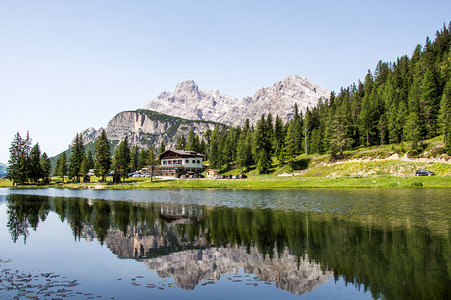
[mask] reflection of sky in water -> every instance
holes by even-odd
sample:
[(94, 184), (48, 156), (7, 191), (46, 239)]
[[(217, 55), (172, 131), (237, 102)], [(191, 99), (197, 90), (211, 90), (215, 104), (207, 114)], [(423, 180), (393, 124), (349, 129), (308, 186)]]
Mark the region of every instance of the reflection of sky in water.
[[(176, 287), (172, 278), (160, 278), (155, 270), (147, 270), (145, 263), (132, 259), (119, 259), (104, 244), (103, 246), (96, 240), (89, 242), (85, 239), (75, 240), (71, 229), (66, 221), (62, 222), (57, 214), (51, 211), (44, 222), (39, 222), (36, 231), (29, 227), (29, 234), (25, 244), (22, 236), (14, 244), (7, 228), (7, 204), (4, 196), (0, 196), (0, 240), (1, 244), (0, 259), (6, 260), (11, 259), (9, 263), (0, 265), (0, 270), (10, 268), (26, 274), (36, 275), (49, 272), (63, 276), (70, 280), (76, 280), (79, 285), (71, 290), (100, 295), (109, 298), (113, 296), (117, 299), (135, 299), (152, 296), (160, 298), (210, 298), (214, 295), (215, 299), (246, 298), (299, 298), (289, 292), (276, 288), (274, 283), (260, 281), (255, 275), (244, 273), (242, 268), (237, 273), (222, 275), (219, 281), (204, 281), (198, 284), (194, 290), (184, 290)], [(365, 294), (351, 286), (346, 287), (343, 281), (335, 283), (332, 278), (325, 284), (316, 288), (313, 292), (302, 295), (303, 299), (334, 298), (340, 297), (361, 299), (363, 297), (371, 298), (370, 292)], [(0, 295), (17, 295), (12, 291), (8, 292), (0, 290)], [(41, 283), (46, 283), (44, 277)]]

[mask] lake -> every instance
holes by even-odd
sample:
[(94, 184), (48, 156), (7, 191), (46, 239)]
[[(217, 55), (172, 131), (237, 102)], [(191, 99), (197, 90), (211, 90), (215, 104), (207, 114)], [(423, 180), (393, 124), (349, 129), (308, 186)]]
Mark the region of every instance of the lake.
[(171, 299), (178, 298), (195, 299), (204, 298), (227, 299), (259, 298), (334, 299), (451, 299), (451, 195), (449, 189), (423, 189), (323, 189), (289, 190), (82, 190), (48, 189), (22, 190), (0, 189), (0, 298), (32, 298), (47, 299), (72, 297), (76, 299)]

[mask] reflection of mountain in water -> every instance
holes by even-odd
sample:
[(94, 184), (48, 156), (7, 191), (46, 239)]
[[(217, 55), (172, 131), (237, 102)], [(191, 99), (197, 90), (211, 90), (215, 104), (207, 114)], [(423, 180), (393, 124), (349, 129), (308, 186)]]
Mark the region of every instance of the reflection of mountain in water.
[[(104, 241), (107, 247), (120, 258), (136, 258), (144, 262), (149, 269), (157, 271), (161, 278), (173, 277), (175, 284), (184, 289), (192, 290), (200, 283), (207, 280), (219, 280), (223, 276), (237, 272), (242, 268), (246, 274), (255, 274), (261, 281), (275, 282), (277, 287), (298, 295), (309, 292), (329, 280), (332, 276), (332, 272), (323, 272), (319, 265), (306, 259), (299, 259), (286, 248), (278, 257), (265, 257), (254, 247), (233, 247), (229, 245), (225, 247), (210, 247), (203, 236), (191, 241), (177, 232), (176, 224), (183, 220), (187, 222), (186, 216), (173, 216), (173, 224), (167, 224), (163, 229), (159, 224), (155, 224), (156, 230), (153, 235), (145, 236), (139, 226), (129, 227), (126, 234), (118, 230), (110, 229)], [(92, 226), (85, 226), (82, 236), (90, 241), (96, 236)]]
[(186, 289), (194, 289), (196, 285), (203, 281), (210, 279), (218, 280), (220, 276), (235, 273), (241, 268), (248, 274), (255, 274), (260, 280), (264, 281), (275, 282), (277, 287), (298, 295), (312, 291), (318, 286), (332, 278), (332, 272), (323, 272), (317, 263), (311, 263), (306, 259), (298, 261), (296, 256), (290, 254), (288, 250), (285, 250), (282, 256), (275, 258), (263, 257), (254, 246), (248, 254), (245, 247), (234, 248), (228, 247), (225, 248), (213, 248), (197, 250), (189, 250), (147, 260), (144, 261), (149, 269), (153, 269), (158, 271), (159, 276), (164, 277), (172, 276), (179, 287)]

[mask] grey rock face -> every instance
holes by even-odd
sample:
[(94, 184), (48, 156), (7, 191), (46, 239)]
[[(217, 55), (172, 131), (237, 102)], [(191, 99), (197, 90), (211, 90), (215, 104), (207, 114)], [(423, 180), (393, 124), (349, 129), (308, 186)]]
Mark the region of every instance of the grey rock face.
[[(107, 125), (105, 129), (107, 137), (110, 141), (121, 141), (127, 136), (130, 145), (138, 145), (142, 147), (148, 147), (153, 145), (158, 146), (163, 140), (168, 148), (176, 145), (178, 138), (182, 136), (187, 136), (190, 130), (202, 137), (207, 129), (214, 129), (215, 123), (211, 122), (194, 121), (177, 118), (164, 115), (149, 111), (139, 110), (137, 111), (128, 111), (117, 114)], [(84, 143), (87, 144), (95, 141), (100, 134), (100, 129), (89, 128), (82, 133)]]
[(328, 91), (305, 78), (297, 75), (292, 75), (281, 81), (277, 82), (271, 87), (263, 88), (259, 90), (251, 97), (245, 97), (241, 101), (234, 97), (220, 94), (218, 90), (202, 90), (192, 81), (186, 81), (177, 85), (173, 93), (169, 92), (163, 92), (155, 99), (151, 100), (145, 105), (145, 109), (153, 110), (166, 114), (193, 120), (208, 120), (218, 122), (229, 125), (242, 125), (248, 117), (252, 125), (260, 118), (262, 114), (268, 115), (270, 113), (274, 116), (279, 115), (285, 122), (292, 118), (295, 103), (297, 103), (299, 110), (303, 111), (316, 105), (319, 99), (327, 99), (330, 95)]

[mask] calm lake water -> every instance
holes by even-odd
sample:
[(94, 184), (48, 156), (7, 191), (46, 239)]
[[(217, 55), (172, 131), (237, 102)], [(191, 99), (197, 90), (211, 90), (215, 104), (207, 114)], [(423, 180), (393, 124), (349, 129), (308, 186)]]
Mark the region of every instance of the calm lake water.
[(0, 189), (0, 298), (24, 298), (33, 296), (43, 299), (73, 297), (79, 299), (172, 299), (177, 298), (200, 299), (206, 298), (227, 299), (259, 298), (346, 299), (451, 299), (451, 194), (449, 189), (347, 189), (265, 190), (143, 190), (122, 191), (45, 189), (28, 190)]

